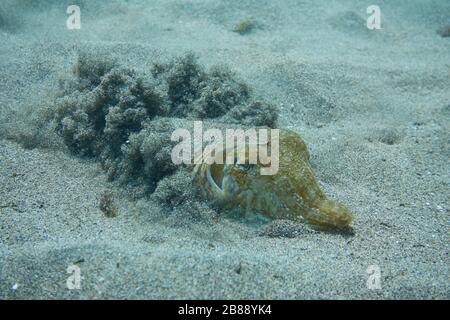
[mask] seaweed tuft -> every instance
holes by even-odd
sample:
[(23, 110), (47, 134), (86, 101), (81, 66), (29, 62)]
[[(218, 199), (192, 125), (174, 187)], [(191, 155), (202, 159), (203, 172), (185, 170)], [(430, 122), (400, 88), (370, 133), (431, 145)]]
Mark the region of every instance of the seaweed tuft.
[(233, 31), (242, 35), (250, 33), (254, 28), (255, 26), (255, 22), (253, 18), (251, 17), (245, 17), (237, 22), (234, 26), (233, 29)]
[(212, 120), (222, 123), (238, 124), (246, 126), (263, 126), (274, 127), (277, 119), (277, 111), (272, 105), (254, 98), (251, 89), (232, 72), (223, 66), (214, 67), (207, 71), (198, 63), (194, 54), (187, 54), (166, 64), (154, 63), (150, 74), (143, 75), (132, 69), (122, 67), (115, 61), (104, 56), (96, 58), (80, 53), (70, 73), (60, 81), (60, 90), (55, 99), (54, 107), (49, 109), (49, 120), (70, 151), (80, 156), (95, 158), (100, 161), (109, 178), (137, 188), (137, 194), (142, 195), (154, 192), (160, 180), (175, 173), (178, 169), (171, 160), (171, 150), (174, 144), (170, 138), (175, 126), (176, 119), (197, 120)]

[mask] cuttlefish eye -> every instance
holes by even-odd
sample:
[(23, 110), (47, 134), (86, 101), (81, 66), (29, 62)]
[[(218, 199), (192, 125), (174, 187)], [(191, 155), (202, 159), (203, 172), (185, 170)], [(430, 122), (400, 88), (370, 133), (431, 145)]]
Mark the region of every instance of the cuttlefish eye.
[(234, 167), (241, 172), (250, 172), (254, 169), (255, 165), (253, 164), (236, 164), (238, 163), (234, 164)]

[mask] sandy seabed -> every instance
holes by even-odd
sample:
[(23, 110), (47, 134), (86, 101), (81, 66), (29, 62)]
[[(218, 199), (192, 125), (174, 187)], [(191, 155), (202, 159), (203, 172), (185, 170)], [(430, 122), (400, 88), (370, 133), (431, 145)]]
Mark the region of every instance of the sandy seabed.
[[(366, 29), (366, 5), (358, 1), (176, 0), (78, 1), (81, 11), (81, 30), (69, 30), (66, 26), (68, 1), (19, 1), (5, 0), (0, 6), (0, 299), (60, 298), (241, 299), (449, 299), (448, 229), (449, 180), (448, 167), (450, 108), (450, 40), (448, 36), (450, 5), (449, 1), (377, 1), (381, 11), (381, 30)], [(21, 140), (40, 108), (51, 105), (61, 79), (71, 67), (80, 49), (94, 56), (107, 53), (114, 56), (124, 67), (147, 70), (155, 60), (166, 61), (191, 51), (203, 67), (225, 64), (254, 89), (255, 94), (279, 108), (278, 127), (292, 130), (300, 134), (308, 144), (311, 164), (323, 188), (329, 196), (346, 204), (354, 213), (353, 234), (316, 231), (305, 225), (295, 226), (295, 232), (264, 232), (268, 225), (255, 225), (245, 220), (220, 217), (211, 221), (193, 219), (179, 210), (170, 212), (151, 197), (132, 198), (126, 187), (109, 180), (97, 161), (72, 154), (58, 141), (49, 141), (43, 146), (34, 146)], [(113, 191), (118, 214), (115, 218), (106, 217), (99, 208), (99, 201), (105, 189)], [(81, 288), (72, 290), (67, 288), (68, 268), (77, 265), (81, 273)], [(372, 289), (366, 284), (374, 269), (380, 271), (380, 288)], [(236, 24), (251, 17), (251, 28), (243, 33), (236, 32)]]

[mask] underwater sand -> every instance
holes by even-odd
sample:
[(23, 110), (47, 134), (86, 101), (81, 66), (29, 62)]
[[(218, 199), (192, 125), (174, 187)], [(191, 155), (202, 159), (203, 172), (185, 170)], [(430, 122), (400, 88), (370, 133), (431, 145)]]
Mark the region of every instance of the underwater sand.
[[(449, 211), (448, 166), (450, 107), (450, 40), (437, 32), (449, 24), (450, 4), (445, 1), (409, 1), (401, 4), (378, 0), (382, 15), (382, 30), (369, 30), (365, 27), (366, 7), (358, 1), (276, 1), (254, 0), (228, 1), (206, 0), (178, 1), (80, 1), (82, 30), (68, 30), (66, 8), (71, 1), (7, 1), (0, 5), (0, 299), (112, 298), (151, 299), (449, 299), (448, 216)], [(51, 148), (24, 148), (26, 142), (11, 138), (8, 131), (26, 131), (35, 110), (52, 102), (52, 95), (58, 88), (58, 81), (70, 68), (79, 49), (94, 55), (111, 52), (124, 66), (145, 70), (155, 59), (168, 60), (192, 50), (206, 67), (221, 63), (230, 67), (262, 97), (279, 108), (278, 127), (294, 130), (304, 138), (310, 150), (310, 162), (323, 188), (329, 196), (346, 204), (354, 213), (353, 234), (314, 231), (306, 225), (296, 225), (293, 231), (280, 222), (280, 232), (266, 232), (271, 223), (222, 216), (213, 221), (198, 221), (179, 211), (170, 213), (150, 198), (131, 198), (125, 187), (109, 180), (97, 161), (75, 156), (55, 141), (50, 141)], [(99, 210), (99, 199), (105, 189), (114, 191), (118, 217), (108, 218)], [(69, 290), (66, 285), (68, 266), (78, 265), (82, 276), (81, 289)], [(381, 272), (381, 289), (369, 289), (367, 268), (376, 265)], [(256, 25), (244, 35), (233, 31), (236, 23), (251, 16)]]

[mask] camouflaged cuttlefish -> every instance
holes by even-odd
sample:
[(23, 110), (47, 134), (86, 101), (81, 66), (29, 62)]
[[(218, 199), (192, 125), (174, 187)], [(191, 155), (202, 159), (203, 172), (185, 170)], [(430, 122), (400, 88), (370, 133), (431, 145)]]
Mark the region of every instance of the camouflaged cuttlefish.
[[(347, 229), (352, 221), (352, 215), (348, 208), (336, 201), (327, 198), (318, 184), (308, 160), (307, 146), (300, 136), (294, 132), (286, 130), (279, 130), (279, 169), (275, 175), (262, 175), (260, 169), (265, 165), (259, 164), (240, 164), (236, 161), (232, 164), (227, 162), (210, 164), (204, 163), (197, 163), (192, 169), (194, 182), (200, 186), (206, 196), (211, 200), (219, 202), (226, 208), (234, 208), (238, 207), (246, 211), (254, 211), (276, 219), (302, 220), (319, 227), (330, 228)], [(224, 159), (231, 154), (236, 159), (238, 146), (230, 149), (223, 148), (219, 157)], [(244, 151), (247, 157), (250, 150), (259, 146), (246, 143), (247, 147)], [(271, 151), (271, 141), (267, 141), (267, 148)]]

